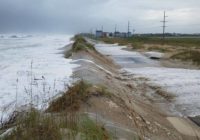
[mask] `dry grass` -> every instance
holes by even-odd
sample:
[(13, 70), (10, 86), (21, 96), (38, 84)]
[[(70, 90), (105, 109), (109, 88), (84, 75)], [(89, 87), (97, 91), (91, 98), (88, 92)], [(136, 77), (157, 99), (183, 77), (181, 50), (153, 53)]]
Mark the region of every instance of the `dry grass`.
[(84, 81), (81, 81), (77, 83), (72, 87), (69, 87), (68, 91), (64, 93), (63, 94), (63, 95), (52, 102), (50, 104), (48, 110), (47, 108), (47, 112), (54, 112), (69, 111), (78, 111), (82, 102), (84, 105), (90, 97), (93, 96), (105, 96), (109, 97), (111, 95), (104, 89), (106, 88), (100, 87), (96, 87), (91, 85)]
[(105, 42), (106, 43), (112, 44), (115, 43), (119, 43), (121, 45), (126, 45), (134, 43), (149, 44), (156, 44), (163, 45), (163, 44), (175, 46), (181, 46), (186, 48), (191, 47), (195, 47), (199, 48), (200, 46), (200, 38), (186, 38), (188, 37), (182, 38), (175, 37), (173, 38), (166, 38), (164, 42), (163, 42), (162, 38), (158, 37), (132, 37), (130, 38), (100, 38), (100, 40)]
[(49, 112), (59, 112), (67, 110), (70, 111), (77, 111), (80, 107), (81, 102), (86, 102), (90, 95), (89, 89), (91, 86), (92, 85), (85, 83), (87, 82), (81, 81), (77, 83), (72, 87), (69, 87), (68, 91), (64, 93), (63, 94), (63, 95), (52, 102), (50, 104), (48, 109), (46, 110)]
[(32, 108), (29, 111), (17, 114), (14, 120), (8, 124), (11, 127), (6, 127), (2, 128), (2, 132), (4, 132), (8, 129), (12, 127), (12, 131), (8, 134), (1, 138), (0, 139), (5, 140), (59, 140), (66, 139), (73, 140), (77, 139), (82, 140), (107, 140), (111, 139), (111, 135), (105, 130), (104, 126), (96, 123), (91, 120), (87, 115), (79, 114), (78, 111), (81, 105), (87, 103), (88, 99), (93, 96), (98, 97), (104, 96), (105, 97), (110, 97), (111, 95), (107, 92), (105, 88), (101, 87), (94, 86), (83, 81), (79, 81), (74, 86), (70, 87), (68, 91), (66, 92), (60, 97), (51, 102), (49, 108), (44, 112), (40, 112)]
[(83, 115), (75, 113), (66, 113), (57, 115), (47, 114), (42, 113), (35, 110), (33, 110), (29, 112), (18, 118), (16, 126), (12, 128), (14, 129), (9, 134), (2, 138), (0, 139), (5, 140), (63, 140), (73, 140), (77, 139), (82, 140), (107, 140), (111, 139), (111, 135), (106, 131), (103, 125), (96, 124), (95, 122), (90, 119), (87, 115)]
[(190, 61), (197, 65), (200, 65), (200, 52), (197, 50), (185, 50), (187, 51), (183, 51), (176, 54), (170, 57), (173, 59), (176, 59), (184, 61)]
[(57, 124), (53, 118), (46, 116), (42, 116), (38, 111), (34, 110), (33, 112), (33, 110), (29, 112), (25, 114), (24, 114), (19, 118), (18, 119), (16, 123), (18, 125), (16, 125), (11, 133), (3, 138), (1, 139), (6, 140), (59, 140), (61, 139), (61, 135), (58, 124)]
[(149, 51), (158, 51), (163, 53), (168, 52), (170, 52), (170, 49), (163, 46), (153, 45), (154, 46), (150, 46), (146, 49)]
[(131, 44), (133, 50), (134, 49), (143, 49), (144, 47), (145, 46), (141, 43), (139, 42), (135, 42)]
[(77, 52), (83, 50), (89, 50), (87, 49), (94, 50), (95, 52), (95, 47), (91, 44), (86, 41), (82, 36), (78, 35), (74, 37), (75, 41), (72, 47), (72, 52)]
[(70, 58), (68, 57), (72, 56), (72, 53), (76, 53), (80, 51), (86, 51), (91, 50), (96, 51), (95, 47), (91, 44), (86, 41), (82, 36), (78, 35), (77, 35), (73, 38), (75, 42), (73, 43), (72, 48), (71, 50), (64, 52), (65, 58)]

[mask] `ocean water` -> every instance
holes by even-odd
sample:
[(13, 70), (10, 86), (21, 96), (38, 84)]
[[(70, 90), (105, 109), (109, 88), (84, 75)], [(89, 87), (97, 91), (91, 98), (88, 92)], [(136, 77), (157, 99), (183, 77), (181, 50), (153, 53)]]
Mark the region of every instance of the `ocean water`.
[(64, 58), (61, 52), (63, 47), (70, 43), (70, 38), (73, 36), (67, 35), (12, 35), (5, 34), (7, 35), (0, 35), (0, 116), (1, 120), (7, 119), (15, 109), (18, 110), (19, 108), (26, 107), (27, 105), (32, 103), (35, 107), (41, 109), (45, 108), (50, 100), (61, 92), (65, 90), (67, 86), (72, 82), (72, 78), (70, 77), (72, 74), (73, 68), (77, 67), (77, 65), (71, 63), (72, 60)]

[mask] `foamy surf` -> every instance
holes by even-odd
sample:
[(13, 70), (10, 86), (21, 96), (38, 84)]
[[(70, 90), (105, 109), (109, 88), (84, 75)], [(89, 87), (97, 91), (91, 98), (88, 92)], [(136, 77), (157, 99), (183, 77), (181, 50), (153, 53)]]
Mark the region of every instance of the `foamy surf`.
[(23, 106), (26, 106), (31, 103), (37, 108), (42, 109), (46, 107), (49, 100), (60, 93), (60, 92), (65, 90), (66, 86), (70, 84), (72, 79), (70, 78), (73, 70), (77, 65), (71, 63), (72, 59), (64, 59), (63, 55), (59, 49), (70, 43), (70, 35), (33, 35), (29, 36), (25, 35), (18, 35), (12, 36), (8, 35), (4, 35), (4, 37), (0, 39), (0, 90), (0, 114), (1, 120), (7, 119), (11, 113), (16, 109), (18, 109)]

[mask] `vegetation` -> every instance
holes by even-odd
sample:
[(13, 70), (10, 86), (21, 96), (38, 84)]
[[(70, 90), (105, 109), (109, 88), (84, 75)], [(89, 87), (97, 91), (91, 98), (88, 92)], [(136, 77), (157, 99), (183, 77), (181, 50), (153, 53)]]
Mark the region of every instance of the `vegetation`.
[(68, 58), (73, 55), (71, 54), (74, 53), (81, 51), (86, 51), (91, 50), (96, 51), (95, 47), (91, 44), (86, 41), (83, 36), (79, 35), (77, 35), (73, 38), (74, 42), (72, 46), (72, 49), (66, 52), (65, 53), (65, 58)]
[[(132, 49), (141, 49), (149, 51), (158, 51), (163, 53), (168, 52), (177, 52), (177, 53), (169, 58), (173, 59), (177, 59), (183, 61), (189, 62), (190, 61), (197, 65), (200, 65), (200, 38), (189, 38), (185, 37), (181, 38), (170, 37), (165, 39), (165, 41), (161, 40), (163, 39), (159, 37), (132, 37), (130, 38), (100, 38), (100, 40), (105, 42), (108, 43), (119, 43), (119, 45), (127, 45), (132, 47)], [(170, 46), (165, 46), (162, 44), (168, 45)]]
[[(15, 119), (10, 126), (12, 127), (12, 130), (0, 139), (5, 140), (19, 140), (17, 139), (24, 140), (60, 140), (65, 139), (74, 140), (78, 139), (79, 140), (108, 140), (112, 138), (110, 134), (106, 131), (103, 125), (96, 123), (92, 120), (85, 114), (79, 114), (78, 111), (81, 105), (87, 103), (87, 101), (90, 97), (95, 96), (99, 97), (100, 96), (110, 97), (110, 95), (105, 88), (93, 86), (84, 81), (80, 81), (73, 86), (69, 88), (67, 92), (66, 92), (60, 97), (51, 102), (48, 109), (44, 112), (40, 112), (34, 109), (31, 109), (27, 112), (17, 114)], [(4, 131), (9, 128), (2, 128), (3, 133)]]
[(86, 50), (90, 49), (91, 50), (95, 50), (95, 47), (91, 44), (86, 41), (82, 36), (78, 35), (77, 34), (74, 38), (75, 42), (73, 44), (72, 48), (72, 52), (77, 52), (82, 50)]
[(24, 140), (60, 140), (61, 138), (61, 132), (60, 132), (58, 124), (50, 117), (46, 116), (46, 117), (41, 115), (38, 111), (34, 110), (31, 111), (26, 114), (24, 114), (19, 118), (18, 119), (16, 123), (17, 124), (16, 127), (14, 127), (12, 132), (8, 135), (3, 138), (3, 140), (19, 140), (17, 139)]
[(60, 140), (64, 139), (73, 140), (77, 139), (80, 140), (107, 140), (111, 139), (111, 137), (109, 133), (105, 131), (104, 127), (97, 124), (93, 121), (86, 115), (79, 115), (75, 113), (66, 113), (62, 115), (58, 116), (57, 116), (50, 114), (44, 114), (39, 112), (35, 110), (33, 110), (26, 114), (25, 114), (19, 118), (18, 119), (17, 124), (9, 134), (2, 138), (2, 140), (19, 140), (17, 139), (24, 140)]
[(200, 38), (180, 38), (176, 37), (178, 38), (173, 37), (169, 38), (166, 38), (164, 42), (163, 41), (161, 38), (157, 37), (132, 37), (130, 38), (100, 38), (101, 41), (103, 41), (107, 43), (119, 43), (121, 45), (133, 44), (137, 43), (144, 44), (164, 44), (177, 46), (188, 47), (200, 47)]
[(172, 51), (169, 49), (171, 48), (163, 47), (165, 46), (152, 45), (154, 46), (150, 46), (146, 49), (149, 51), (158, 51), (163, 53)]
[(89, 97), (90, 96), (89, 89), (92, 86), (83, 81), (80, 81), (80, 82), (76, 84), (72, 87), (69, 87), (68, 91), (65, 93), (63, 93), (63, 95), (52, 102), (50, 104), (48, 109), (46, 110), (49, 112), (58, 112), (67, 110), (70, 111), (77, 111), (79, 109), (80, 105), (81, 102), (85, 102)]
[(107, 132), (106, 131), (104, 127), (105, 126), (100, 126), (95, 124), (94, 121), (90, 120), (86, 115), (82, 120), (80, 124), (80, 128), (79, 126), (80, 132), (81, 132), (86, 135), (82, 137), (85, 137), (86, 140), (107, 140), (111, 139), (111, 135)]
[(63, 95), (52, 102), (50, 104), (48, 109), (46, 110), (49, 112), (53, 112), (70, 111), (76, 111), (80, 108), (80, 104), (82, 103), (86, 103), (88, 99), (92, 96), (109, 96), (109, 94), (103, 87), (99, 88), (93, 86), (89, 84), (84, 81), (81, 81), (77, 83), (72, 87), (69, 87), (68, 91), (65, 93), (63, 93)]
[(200, 52), (197, 50), (187, 50), (180, 52), (170, 57), (173, 59), (176, 59), (184, 61), (190, 61), (197, 65), (200, 65)]

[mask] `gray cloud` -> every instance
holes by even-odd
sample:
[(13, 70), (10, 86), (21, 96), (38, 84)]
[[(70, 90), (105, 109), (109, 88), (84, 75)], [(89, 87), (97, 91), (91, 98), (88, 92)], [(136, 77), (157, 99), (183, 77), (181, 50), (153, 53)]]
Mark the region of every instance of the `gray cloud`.
[(137, 32), (160, 32), (161, 30), (160, 26), (161, 26), (160, 20), (162, 20), (163, 12), (165, 9), (168, 15), (169, 25), (167, 31), (170, 32), (194, 33), (200, 30), (200, 17), (198, 14), (200, 11), (200, 1), (198, 0), (152, 0), (106, 0), (38, 0), (0, 0), (0, 31), (60, 31), (74, 33), (86, 31), (93, 29), (100, 28), (103, 24), (105, 30), (114, 31), (114, 25), (117, 24), (118, 29), (122, 31), (126, 31), (127, 21), (130, 20), (132, 29), (136, 29)]

